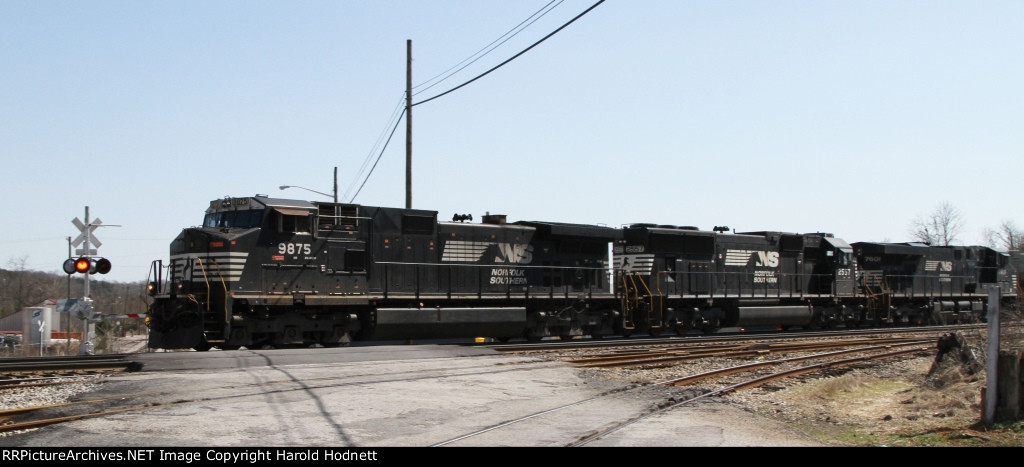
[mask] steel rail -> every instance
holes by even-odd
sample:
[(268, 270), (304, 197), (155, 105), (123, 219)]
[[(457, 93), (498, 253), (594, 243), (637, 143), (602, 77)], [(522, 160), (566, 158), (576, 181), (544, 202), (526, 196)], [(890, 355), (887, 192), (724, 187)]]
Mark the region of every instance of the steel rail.
[(869, 360), (884, 358), (927, 350), (927, 347), (918, 347), (912, 349), (908, 349), (830, 362), (826, 362), (783, 371), (744, 381), (693, 397), (675, 402), (637, 416), (613, 427), (586, 436), (567, 446), (572, 447), (582, 446), (625, 428), (640, 421), (655, 415), (666, 412), (676, 407), (709, 397), (723, 395), (739, 389), (758, 386), (769, 381), (795, 375), (810, 373), (824, 368), (836, 366), (844, 366)]
[(858, 345), (872, 344), (879, 345), (904, 343), (908, 342), (917, 343), (927, 342), (920, 339), (908, 338), (880, 338), (878, 339), (859, 339), (850, 341), (758, 344), (737, 346), (732, 349), (696, 349), (696, 351), (683, 349), (677, 350), (663, 350), (658, 353), (649, 353), (648, 355), (624, 356), (592, 357), (572, 360), (568, 361), (582, 367), (598, 367), (602, 368), (671, 363), (682, 361), (713, 357), (730, 358), (763, 355), (775, 353), (817, 350)]

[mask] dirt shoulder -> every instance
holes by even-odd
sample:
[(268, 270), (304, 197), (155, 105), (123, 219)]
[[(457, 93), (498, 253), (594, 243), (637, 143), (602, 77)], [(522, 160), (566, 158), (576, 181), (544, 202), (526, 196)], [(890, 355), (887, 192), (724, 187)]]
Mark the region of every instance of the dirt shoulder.
[(1024, 446), (1024, 432), (1021, 425), (1002, 427), (985, 427), (981, 425), (984, 373), (971, 373), (956, 365), (945, 366), (931, 373), (934, 357), (923, 356), (874, 367), (854, 369), (842, 373), (805, 379), (799, 384), (782, 387), (766, 386), (727, 396), (730, 401), (755, 414), (782, 421), (829, 445), (842, 446)]
[[(768, 384), (727, 394), (723, 400), (757, 416), (750, 421), (755, 424), (758, 417), (776, 422), (780, 421), (822, 443), (833, 446), (1024, 446), (1024, 420), (987, 426), (982, 424), (985, 379), (984, 360), (978, 340), (964, 341), (964, 350), (955, 349), (937, 361), (938, 349), (883, 362), (829, 370), (824, 373), (808, 374), (793, 380)], [(604, 373), (605, 378), (638, 382), (662, 381), (679, 376), (673, 369), (623, 369)], [(715, 362), (720, 367), (749, 362)], [(701, 389), (708, 392), (717, 387), (710, 385)]]

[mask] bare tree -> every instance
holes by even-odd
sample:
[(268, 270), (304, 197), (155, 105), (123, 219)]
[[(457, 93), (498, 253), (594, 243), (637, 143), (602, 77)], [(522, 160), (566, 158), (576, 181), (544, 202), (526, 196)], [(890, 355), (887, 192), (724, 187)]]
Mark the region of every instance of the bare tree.
[(961, 213), (947, 201), (943, 201), (928, 218), (918, 218), (911, 223), (910, 233), (915, 239), (926, 244), (946, 246), (954, 243), (963, 228), (963, 221)]
[(27, 256), (23, 256), (19, 258), (9, 260), (8, 264), (13, 269), (9, 270), (0, 270), (0, 311), (0, 317), (10, 315), (26, 307), (35, 305), (54, 296), (49, 285), (48, 274), (34, 271), (26, 270)]
[(995, 248), (1002, 248), (1008, 251), (1013, 250), (1021, 250), (1024, 245), (1024, 232), (1011, 220), (1005, 220), (995, 229), (985, 229), (984, 234), (988, 242), (988, 245)]

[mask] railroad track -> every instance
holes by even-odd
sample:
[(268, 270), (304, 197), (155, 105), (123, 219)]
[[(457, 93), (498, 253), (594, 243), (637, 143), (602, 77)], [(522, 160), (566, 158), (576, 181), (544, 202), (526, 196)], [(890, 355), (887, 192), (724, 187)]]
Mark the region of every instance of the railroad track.
[(934, 343), (934, 339), (895, 337), (862, 338), (842, 340), (799, 342), (750, 343), (694, 345), (615, 352), (598, 356), (568, 359), (569, 362), (581, 367), (596, 367), (600, 368), (636, 366), (669, 365), (697, 359), (760, 357), (776, 354), (813, 351), (862, 346), (922, 345)]
[(597, 340), (589, 339), (577, 339), (566, 341), (545, 341), (538, 343), (486, 344), (489, 348), (504, 352), (555, 351), (565, 351), (573, 349), (591, 349), (614, 348), (626, 346), (641, 346), (652, 347), (660, 345), (700, 344), (704, 343), (763, 340), (770, 339), (799, 339), (828, 338), (848, 336), (863, 336), (899, 334), (941, 333), (985, 329), (986, 324), (967, 324), (965, 325), (954, 325), (919, 327), (914, 326), (886, 327), (846, 330), (779, 332), (781, 331), (732, 332), (703, 336), (644, 337), (623, 339), (607, 338)]
[[(106, 355), (8, 358), (0, 360), (0, 394), (17, 394), (17, 391), (41, 391), (46, 388), (88, 382), (99, 375), (125, 371), (138, 371), (140, 365), (127, 359), (127, 355), (121, 354)], [(82, 402), (65, 402), (60, 403), (0, 410), (0, 432), (17, 431), (80, 418), (50, 419), (17, 423), (9, 423), (13, 420), (40, 410), (51, 409), (77, 404)]]
[(112, 354), (104, 355), (68, 356), (62, 357), (33, 357), (0, 359), (0, 383), (4, 383), (19, 376), (34, 375), (80, 374), (84, 372), (135, 371), (141, 369), (141, 365), (128, 359), (128, 354)]
[[(608, 437), (637, 423), (682, 406), (694, 404), (701, 400), (803, 375), (868, 364), (872, 362), (934, 352), (936, 348), (935, 338), (882, 337), (799, 343), (786, 342), (765, 344), (733, 343), (688, 344), (688, 349), (653, 349), (645, 348), (609, 350), (600, 356), (581, 358), (570, 357), (564, 360), (574, 365), (589, 368), (611, 368), (629, 366), (641, 366), (645, 367), (679, 365), (687, 361), (713, 358), (728, 361), (753, 358), (758, 361), (721, 367), (695, 374), (646, 383), (540, 411), (443, 441), (432, 446), (449, 446), (520, 424), (565, 416), (564, 412), (607, 397), (614, 397), (624, 393), (646, 390), (657, 386), (690, 388), (684, 394), (691, 394), (681, 398), (675, 393), (653, 408), (626, 420), (621, 420), (568, 443), (564, 446), (583, 446)], [(768, 360), (764, 357), (791, 353), (802, 353), (798, 356)]]
[[(821, 359), (822, 361), (801, 366), (780, 369), (767, 373), (743, 378), (702, 394), (666, 404), (656, 409), (579, 439), (567, 446), (573, 447), (584, 446), (594, 441), (602, 439), (641, 421), (672, 410), (681, 406), (694, 403), (702, 399), (723, 395), (736, 391), (760, 386), (770, 382), (830, 369), (852, 366), (875, 360), (882, 360), (929, 352), (933, 347), (907, 342), (898, 346), (906, 345), (910, 348), (894, 350), (888, 345), (868, 346), (821, 354), (810, 355), (773, 361), (755, 363), (722, 368), (695, 375), (657, 383), (661, 385), (684, 386), (699, 382), (737, 373), (745, 373), (768, 366), (779, 366), (801, 361)], [(861, 354), (854, 357), (839, 359), (833, 358), (839, 355), (852, 353)]]

